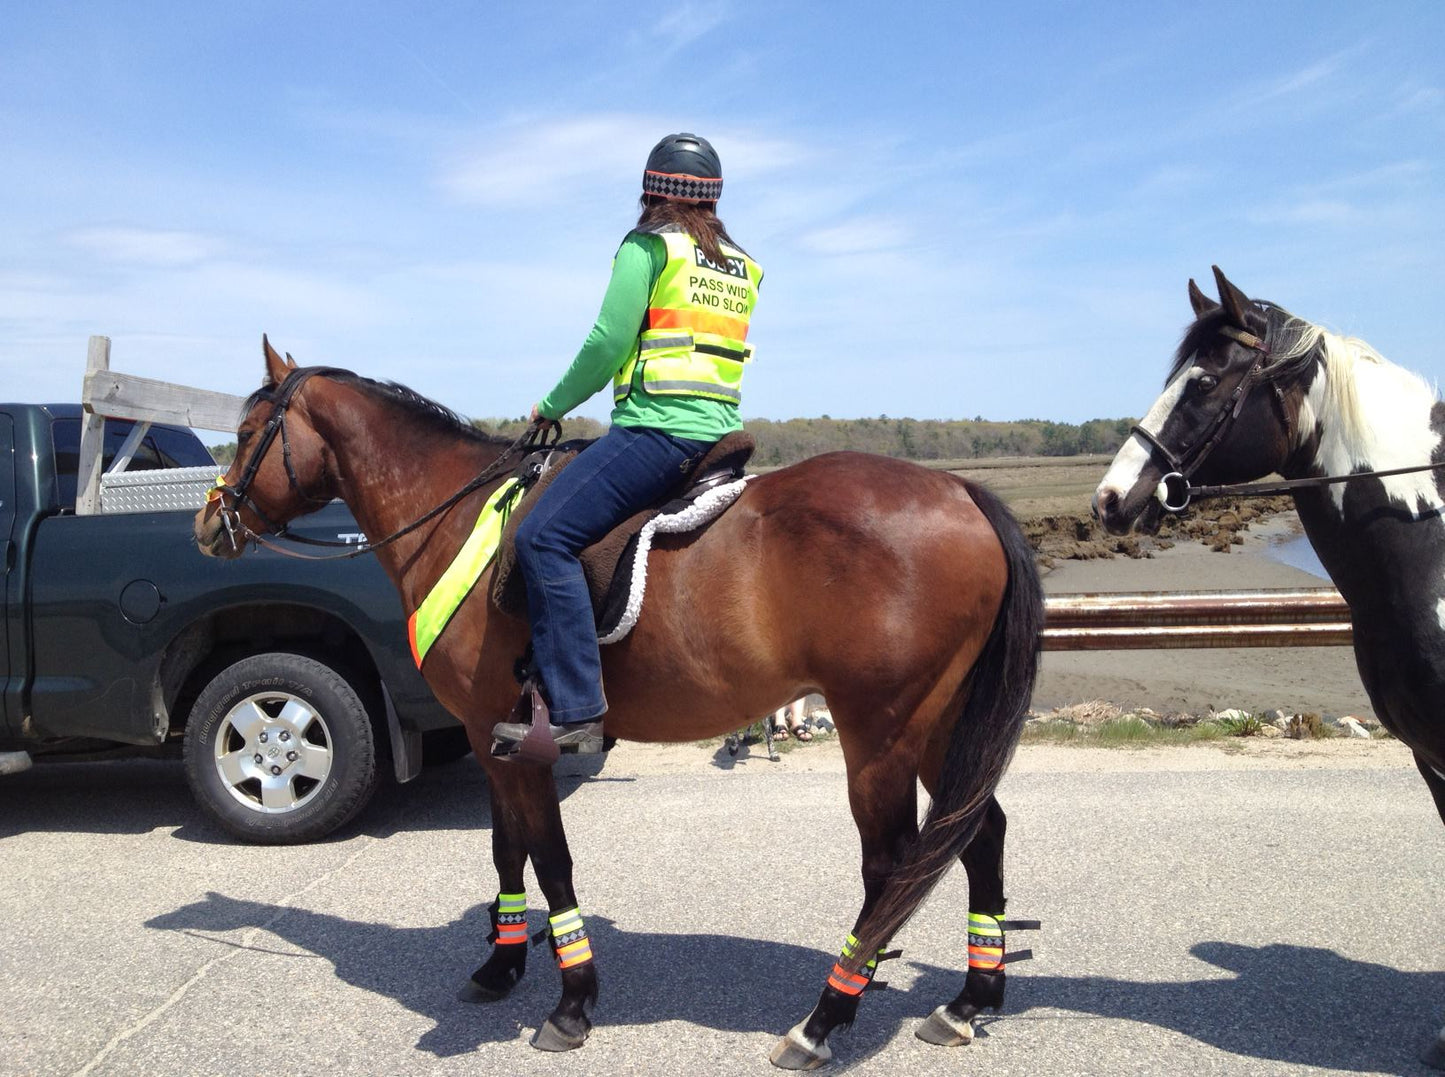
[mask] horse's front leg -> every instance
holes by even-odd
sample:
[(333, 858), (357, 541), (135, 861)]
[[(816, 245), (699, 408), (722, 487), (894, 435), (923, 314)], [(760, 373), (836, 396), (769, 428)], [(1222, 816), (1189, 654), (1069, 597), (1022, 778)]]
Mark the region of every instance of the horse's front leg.
[(985, 1008), (996, 1010), (1002, 1007), (1005, 986), (1003, 918), (1005, 903), (1002, 868), (1007, 817), (996, 799), (991, 799), (979, 831), (961, 856), (969, 882), (968, 969), (963, 990), (949, 1003), (938, 1008), (916, 1031), (918, 1038), (938, 1045), (955, 1046), (971, 1043), (974, 1033), (972, 1019)]
[[(1445, 821), (1445, 771), (1437, 769), (1417, 751), (1414, 760), (1431, 793), (1443, 821)], [(1421, 1059), (1426, 1065), (1438, 1070), (1445, 1070), (1445, 1027), (1442, 1027), (1435, 1038), (1426, 1046), (1421, 1055)]]
[(547, 902), (551, 942), (561, 975), (563, 996), (531, 1040), (533, 1047), (554, 1052), (581, 1047), (592, 1027), (591, 1016), (598, 994), (598, 980), (590, 944), (573, 887), (573, 864), (564, 832), (556, 786), (550, 770), (524, 763), (506, 763), (487, 767), (493, 791), (494, 827), (503, 821), (510, 835), (507, 846), (508, 856), (515, 857), (518, 849), (525, 849)]
[(498, 799), (495, 783), (489, 783), (491, 807), (493, 858), (499, 881), (499, 893), (489, 909), (492, 929), (489, 938), (493, 948), (485, 963), (472, 974), (458, 995), (463, 1002), (496, 1002), (507, 996), (525, 972), (528, 935), (524, 875), (527, 852), (516, 826)]

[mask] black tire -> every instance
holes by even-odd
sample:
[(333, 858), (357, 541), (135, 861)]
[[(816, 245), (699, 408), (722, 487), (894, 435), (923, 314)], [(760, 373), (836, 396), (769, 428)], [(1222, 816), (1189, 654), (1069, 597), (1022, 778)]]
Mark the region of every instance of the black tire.
[(320, 839), (353, 818), (367, 803), (377, 783), (376, 747), (370, 716), (351, 684), (336, 670), (310, 657), (275, 651), (248, 657), (222, 669), (199, 694), (186, 725), (183, 758), (188, 782), (202, 809), (228, 832), (244, 841), (262, 844), (292, 844)]

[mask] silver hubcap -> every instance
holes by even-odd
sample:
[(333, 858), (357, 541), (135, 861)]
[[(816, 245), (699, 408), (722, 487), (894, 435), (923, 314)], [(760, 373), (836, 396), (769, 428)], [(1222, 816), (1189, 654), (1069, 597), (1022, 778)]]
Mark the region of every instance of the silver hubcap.
[(322, 716), (303, 699), (284, 692), (268, 692), (254, 695), (238, 703), (224, 718), (215, 741), (215, 766), (230, 795), (244, 807), (266, 814), (284, 813), (302, 807), (322, 789), (333, 765), (332, 739)]

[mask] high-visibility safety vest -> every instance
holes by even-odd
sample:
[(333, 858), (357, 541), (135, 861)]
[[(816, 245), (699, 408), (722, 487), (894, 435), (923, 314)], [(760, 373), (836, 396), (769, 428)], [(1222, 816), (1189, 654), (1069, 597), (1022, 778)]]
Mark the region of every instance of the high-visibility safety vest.
[(739, 404), (744, 366), (753, 356), (746, 339), (763, 269), (743, 252), (723, 243), (724, 265), (710, 262), (690, 235), (679, 232), (658, 233), (666, 245), (667, 261), (652, 290), (647, 315), (633, 350), (613, 379), (614, 402), (622, 402), (636, 384), (650, 395), (698, 397)]

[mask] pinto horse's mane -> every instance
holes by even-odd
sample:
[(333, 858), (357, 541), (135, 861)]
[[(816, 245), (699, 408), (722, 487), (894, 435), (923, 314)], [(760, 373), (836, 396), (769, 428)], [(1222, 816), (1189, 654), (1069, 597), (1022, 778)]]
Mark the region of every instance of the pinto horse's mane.
[[(389, 381), (378, 381), (349, 371), (333, 370), (326, 373), (327, 378), (356, 388), (391, 405), (427, 430), (438, 434), (459, 437), (479, 444), (500, 446), (511, 444), (512, 439), (484, 432), (460, 414), (404, 385)], [(257, 403), (274, 401), (279, 386), (268, 379), (267, 383), (253, 393), (245, 403), (241, 413), (246, 415)]]
[[(1262, 336), (1269, 342), (1270, 356), (1260, 375), (1267, 381), (1290, 385), (1307, 375), (1316, 362), (1323, 366), (1328, 405), (1333, 420), (1339, 424), (1339, 436), (1345, 444), (1362, 445), (1374, 440), (1373, 423), (1363, 410), (1357, 390), (1357, 372), (1363, 363), (1387, 368), (1403, 380), (1417, 384), (1421, 392), (1433, 394), (1433, 388), (1420, 376), (1389, 362), (1364, 340), (1337, 334), (1297, 316), (1268, 301), (1254, 301), (1254, 310), (1262, 320)], [(1206, 312), (1186, 330), (1166, 380), (1167, 385), (1192, 364), (1195, 354), (1212, 342), (1229, 320), (1222, 308)]]

